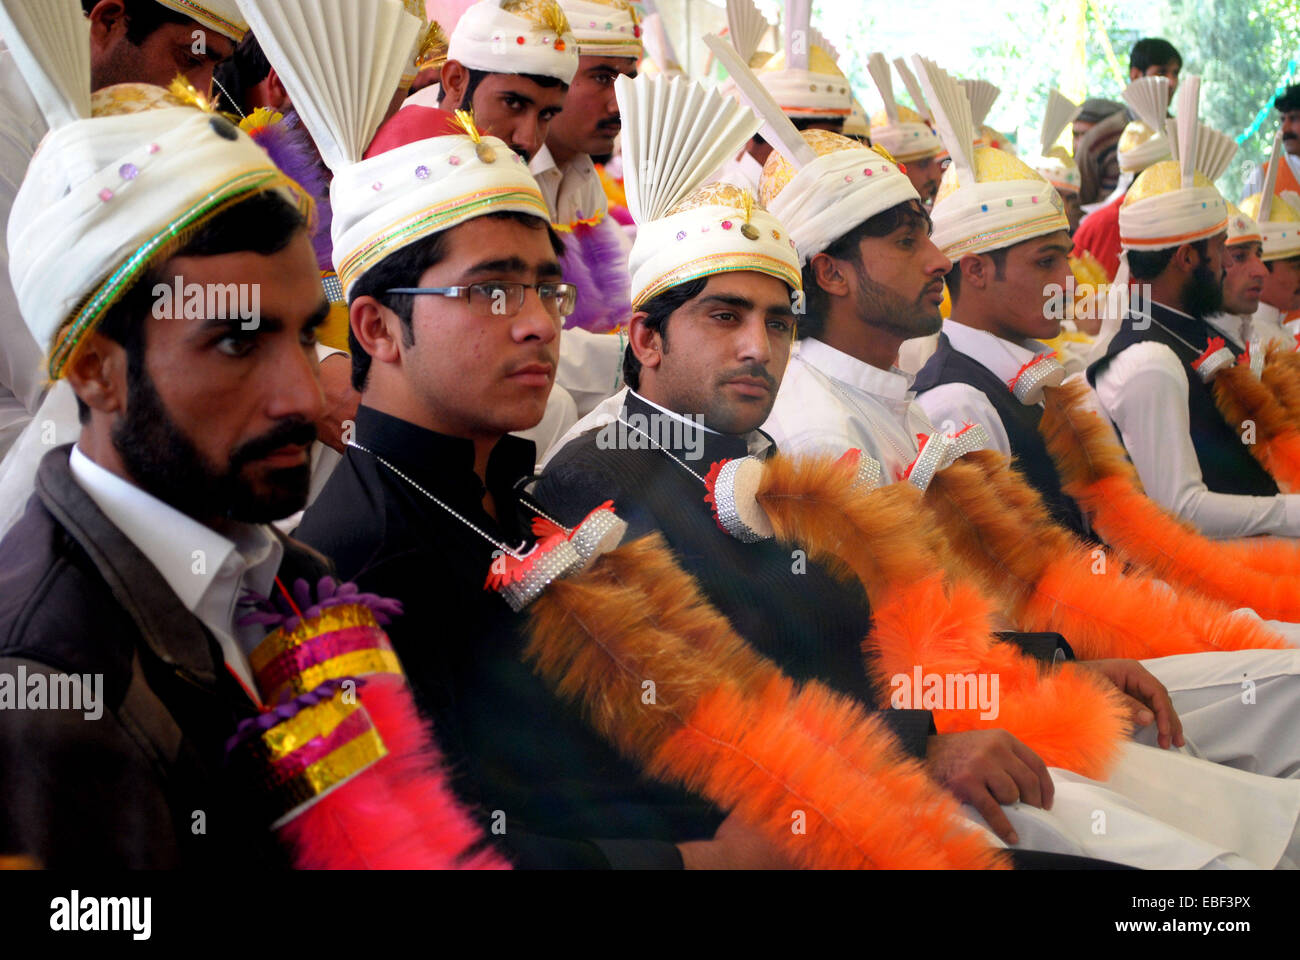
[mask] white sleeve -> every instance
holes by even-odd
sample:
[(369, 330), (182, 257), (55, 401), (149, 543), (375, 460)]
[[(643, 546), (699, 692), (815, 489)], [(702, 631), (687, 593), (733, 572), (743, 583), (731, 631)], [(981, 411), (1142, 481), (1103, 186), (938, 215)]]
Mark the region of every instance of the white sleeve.
[(1008, 436), (999, 415), (984, 392), (968, 384), (962, 383), (944, 383), (917, 396), (917, 402), (939, 429), (947, 433), (955, 433), (968, 423), (982, 425), (990, 437), (990, 448), (1008, 455), (1012, 454)]
[(1215, 538), (1234, 538), (1267, 533), (1300, 537), (1300, 497), (1294, 495), (1252, 496), (1215, 493), (1206, 488), (1190, 436), (1187, 377), (1183, 365), (1167, 346), (1147, 341), (1130, 347), (1117, 354), (1096, 379), (1097, 399), (1119, 431), (1148, 496), (1198, 528), (1204, 535)]

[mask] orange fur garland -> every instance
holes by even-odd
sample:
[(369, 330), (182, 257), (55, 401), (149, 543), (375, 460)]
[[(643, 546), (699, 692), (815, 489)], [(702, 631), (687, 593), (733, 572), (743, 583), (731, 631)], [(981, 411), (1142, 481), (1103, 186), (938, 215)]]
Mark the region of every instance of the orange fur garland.
[(973, 585), (957, 583), (949, 591), (944, 588), (942, 535), (920, 503), (922, 493), (910, 484), (894, 484), (865, 494), (851, 487), (841, 465), (822, 458), (791, 460), (777, 455), (766, 462), (757, 497), (781, 542), (804, 549), (811, 560), (850, 567), (871, 596), (874, 626), (863, 647), (868, 671), (886, 693), (894, 676), (912, 678), (917, 667), (922, 675), (999, 677), (999, 715), (981, 719), (979, 710), (959, 709), (955, 703), (933, 704), (936, 724), (943, 733), (980, 728), (1005, 728), (1052, 765), (1063, 766), (1088, 776), (1101, 777), (1126, 730), (1123, 713), (1105, 687), (1073, 670), (1041, 674), (1037, 662), (1014, 646), (992, 640), (992, 606)]
[[(834, 868), (989, 868), (1006, 866), (1006, 858), (962, 822), (956, 803), (931, 782), (919, 764), (902, 756), (891, 733), (855, 701), (813, 683), (798, 687), (735, 635), (726, 619), (706, 602), (692, 578), (678, 568), (660, 535), (651, 535), (606, 553), (585, 573), (553, 583), (531, 608), (531, 637), (525, 655), (562, 696), (580, 702), (594, 727), (656, 778), (682, 784), (746, 820), (799, 866)], [(790, 828), (800, 813), (807, 831), (799, 834)]]
[(1182, 597), (1141, 573), (1125, 574), (1111, 558), (1075, 539), (1069, 532), (1053, 523), (1036, 491), (1012, 468), (1005, 455), (986, 450), (974, 452), (935, 476), (926, 497), (958, 555), (980, 576), (990, 593), (1008, 597), (1014, 617), (1023, 629), (1057, 631), (1065, 635), (1082, 659), (1121, 657), (1137, 659), (1220, 649), (1286, 648), (1286, 642), (1253, 620), (1233, 615), (1229, 607), (1201, 597)]
[(1266, 351), (1266, 359), (1262, 375), (1263, 382), (1272, 392), (1276, 399), (1288, 413), (1292, 423), (1300, 424), (1300, 355), (1295, 348), (1284, 347), (1276, 344), (1271, 344)]
[(1258, 380), (1247, 364), (1239, 363), (1220, 371), (1213, 377), (1212, 390), (1217, 407), (1225, 420), (1234, 431), (1245, 431), (1253, 427), (1255, 442), (1246, 444), (1248, 450), (1285, 492), (1300, 491), (1300, 434), (1286, 410), (1265, 383)]
[(1250, 607), (1269, 620), (1300, 621), (1300, 575), (1300, 550), (1286, 541), (1217, 542), (1204, 537), (1144, 495), (1134, 470), (1109, 427), (1086, 403), (1087, 387), (1079, 382), (1044, 391), (1045, 409), (1039, 428), (1058, 470), (1063, 488), (1088, 515), (1095, 531), (1119, 556), (1168, 582), (1237, 607)]
[[(940, 733), (1003, 727), (1029, 746), (1050, 766), (1062, 767), (1102, 780), (1129, 731), (1126, 711), (1113, 690), (1075, 665), (1041, 672), (1038, 662), (1020, 652), (1013, 644), (995, 642), (990, 636), (990, 604), (972, 585), (958, 584), (946, 592), (938, 575), (899, 591), (886, 605), (874, 611), (874, 627), (866, 645), (875, 680), (884, 690), (912, 685), (916, 672), (938, 678), (997, 677), (996, 715), (984, 717), (977, 705), (971, 706), (968, 691), (957, 694), (968, 706), (951, 703), (933, 711)], [(931, 704), (915, 702), (898, 705), (927, 706)]]

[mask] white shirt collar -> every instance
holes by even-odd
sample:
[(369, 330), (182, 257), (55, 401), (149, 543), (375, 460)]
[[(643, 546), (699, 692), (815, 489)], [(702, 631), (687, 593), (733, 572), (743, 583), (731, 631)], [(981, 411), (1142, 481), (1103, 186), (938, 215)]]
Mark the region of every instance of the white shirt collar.
[[(722, 433), (706, 426), (701, 422), (691, 420), (648, 399), (627, 387), (627, 393), (637, 397), (640, 401), (670, 417), (680, 421), (692, 429), (698, 429), (706, 433), (724, 437)], [(750, 456), (761, 456), (772, 444), (772, 439), (757, 429), (743, 436)]]
[(815, 338), (804, 338), (796, 344), (795, 356), (801, 361), (806, 363), (830, 377), (864, 392), (894, 401), (909, 400), (913, 397), (911, 389), (914, 378), (897, 367), (892, 367), (888, 371), (875, 367), (838, 350)]
[(548, 147), (544, 144), (535, 155), (529, 165), (529, 169), (535, 179), (553, 171), (558, 174), (558, 168)]
[(698, 429), (708, 433), (721, 436), (719, 432), (706, 426), (701, 422), (689, 419), (650, 400), (636, 391), (629, 388), (629, 394), (636, 397), (642, 402), (666, 415), (683, 423), (693, 429)]
[(1258, 321), (1280, 326), (1282, 318), (1282, 312), (1277, 308), (1261, 301), (1259, 307), (1252, 318)]
[(1247, 324), (1249, 319), (1237, 315), (1225, 313), (1218, 313), (1205, 318), (1207, 323), (1234, 343), (1244, 344), (1247, 338)]
[(239, 523), (229, 524), (233, 541), (93, 462), (75, 445), (70, 456), (70, 468), (75, 479), (110, 521), (143, 553), (186, 608), (215, 635), (229, 664), (253, 691), (256, 687), (245, 656), (266, 631), (236, 627), (237, 603), (246, 589), (270, 597), (283, 555), (283, 543), (264, 526)]
[(943, 332), (957, 351), (975, 360), (995, 374), (1005, 383), (1012, 381), (1024, 365), (1039, 355), (1054, 352), (1050, 347), (1037, 341), (1029, 339), (1014, 341), (1001, 338), (994, 334), (948, 319), (943, 322)]

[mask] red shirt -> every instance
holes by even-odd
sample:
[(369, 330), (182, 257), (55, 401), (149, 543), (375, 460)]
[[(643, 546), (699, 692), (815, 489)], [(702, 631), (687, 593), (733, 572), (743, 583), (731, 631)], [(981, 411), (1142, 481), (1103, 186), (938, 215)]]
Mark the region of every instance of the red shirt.
[(1095, 210), (1084, 218), (1075, 232), (1072, 256), (1079, 257), (1084, 250), (1089, 251), (1106, 271), (1109, 279), (1113, 280), (1118, 270), (1121, 247), (1118, 218), (1124, 194), (1113, 201)]

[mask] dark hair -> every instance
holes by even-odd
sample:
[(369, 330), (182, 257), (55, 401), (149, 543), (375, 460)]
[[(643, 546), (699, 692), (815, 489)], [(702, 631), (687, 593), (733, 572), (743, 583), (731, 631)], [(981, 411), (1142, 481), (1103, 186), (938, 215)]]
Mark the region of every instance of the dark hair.
[(231, 57), (217, 65), (214, 71), (214, 79), (218, 92), (223, 92), (233, 101), (229, 106), (242, 114), (248, 113), (248, 94), (252, 88), (266, 79), (271, 71), (271, 65), (255, 36), (250, 31), (239, 43)]
[[(673, 312), (701, 294), (707, 285), (708, 277), (700, 277), (673, 286), (653, 298), (640, 308), (648, 315), (643, 322), (646, 328), (660, 333), (664, 354), (668, 349), (666, 323)], [(623, 378), (626, 385), (633, 390), (639, 390), (641, 365), (630, 344), (625, 349), (623, 364)]]
[[(127, 21), (126, 38), (131, 44), (138, 47), (159, 28), (168, 24), (195, 24), (194, 19), (183, 13), (165, 7), (156, 0), (121, 0)], [(88, 17), (100, 0), (82, 0), (83, 10)]]
[[(961, 278), (960, 257), (953, 264), (945, 279), (952, 303), (956, 305), (959, 295)], [(994, 263), (994, 280), (1004, 280), (1006, 260), (1011, 247), (1004, 247), (988, 252)]]
[(843, 117), (824, 117), (820, 118), (810, 117), (790, 117), (791, 122), (796, 129), (800, 131), (804, 131), (815, 128), (814, 126), (819, 124), (823, 125), (830, 123), (837, 127), (836, 133), (842, 130), (844, 119)]
[[(1155, 279), (1167, 268), (1179, 246), (1176, 245), (1158, 250), (1128, 250), (1127, 255), (1132, 279), (1146, 281)], [(1194, 241), (1191, 245), (1203, 259), (1207, 258), (1209, 238)]]
[[(467, 84), (461, 100), (461, 108), (468, 109), (472, 103), (474, 94), (479, 86), (486, 77), (502, 71), (487, 71), (466, 67), (468, 78)], [(569, 85), (555, 77), (523, 73), (517, 75), (521, 76), (544, 88), (550, 88), (559, 87), (567, 91)], [(445, 85), (440, 87), (438, 100), (440, 107), (445, 99), (447, 91)]]
[[(442, 231), (414, 242), (390, 254), (369, 270), (353, 285), (349, 297), (349, 306), (362, 296), (372, 297), (395, 313), (402, 324), (404, 346), (414, 345), (413, 320), (414, 295), (385, 293), (390, 287), (417, 286), (421, 275), (445, 259), (448, 231)], [(481, 215), (486, 218), (513, 221), (530, 227), (546, 229), (555, 255), (562, 258), (565, 250), (563, 242), (547, 221), (535, 215), (516, 211), (498, 211)], [(363, 391), (367, 385), (372, 359), (359, 342), (349, 325), (348, 340), (352, 363), (352, 387), (359, 392)]]
[[(144, 273), (105, 314), (96, 327), (95, 331), (124, 347), (128, 361), (128, 380), (135, 384), (143, 374), (145, 346), (144, 337), (145, 319), (153, 308), (155, 285), (168, 280), (165, 268), (170, 261), (179, 257), (211, 257), (240, 252), (250, 252), (268, 257), (286, 248), (299, 231), (307, 229), (307, 221), (297, 208), (278, 192), (260, 192), (220, 213), (196, 232), (192, 239), (165, 261), (157, 263)], [(80, 422), (87, 423), (90, 412), (79, 396), (77, 402)]]
[(1287, 87), (1284, 92), (1276, 96), (1274, 102), (1276, 109), (1283, 113), (1300, 110), (1300, 84), (1294, 84)]
[(1171, 43), (1161, 38), (1142, 38), (1135, 43), (1130, 54), (1129, 69), (1136, 69), (1143, 73), (1152, 66), (1163, 66), (1176, 62), (1181, 66), (1183, 62), (1181, 55)]
[[(835, 259), (857, 261), (859, 245), (863, 239), (885, 237), (903, 226), (924, 223), (928, 231), (931, 219), (917, 200), (911, 200), (891, 207), (873, 216), (837, 239), (822, 252)], [(799, 339), (818, 336), (822, 331), (825, 316), (830, 307), (830, 297), (819, 283), (811, 259), (803, 266), (802, 277), (805, 312), (798, 318), (797, 331)]]

